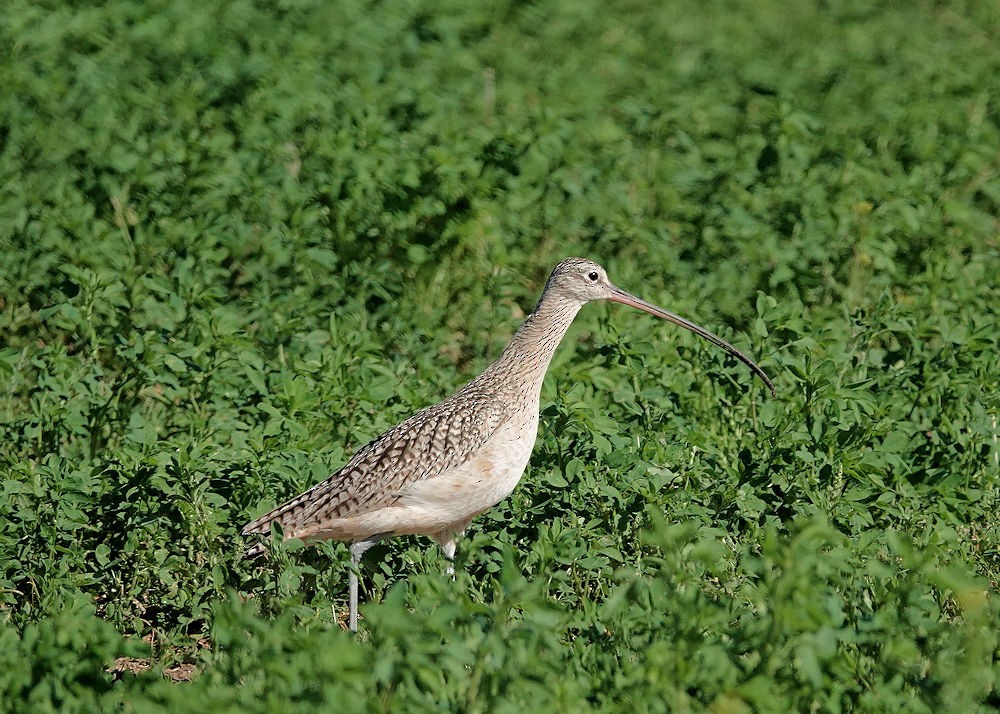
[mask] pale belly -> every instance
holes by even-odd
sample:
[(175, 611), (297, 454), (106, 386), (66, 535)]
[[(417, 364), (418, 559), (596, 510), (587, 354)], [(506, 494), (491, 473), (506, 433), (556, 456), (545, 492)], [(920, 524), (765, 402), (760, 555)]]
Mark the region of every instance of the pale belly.
[(334, 520), (293, 536), (308, 540), (335, 539), (357, 541), (377, 535), (422, 534), (432, 536), (458, 533), (465, 529), (473, 518), (506, 498), (515, 488), (527, 466), (536, 439), (538, 418), (537, 413), (528, 425), (502, 427), (479, 452), (463, 465), (441, 474), (409, 485), (399, 492), (399, 500), (389, 506), (357, 516)]

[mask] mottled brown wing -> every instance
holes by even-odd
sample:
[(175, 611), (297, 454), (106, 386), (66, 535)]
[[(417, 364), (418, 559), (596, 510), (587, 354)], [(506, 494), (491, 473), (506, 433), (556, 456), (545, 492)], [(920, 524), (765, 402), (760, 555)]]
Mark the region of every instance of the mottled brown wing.
[(470, 385), (466, 389), (417, 413), (361, 448), (345, 466), (324, 481), (247, 525), (242, 532), (246, 534), (269, 532), (271, 522), (279, 522), (286, 532), (293, 533), (308, 525), (339, 518), (359, 515), (394, 502), (405, 485), (429, 478), (461, 465), (486, 443), (503, 422), (503, 414), (495, 399)]

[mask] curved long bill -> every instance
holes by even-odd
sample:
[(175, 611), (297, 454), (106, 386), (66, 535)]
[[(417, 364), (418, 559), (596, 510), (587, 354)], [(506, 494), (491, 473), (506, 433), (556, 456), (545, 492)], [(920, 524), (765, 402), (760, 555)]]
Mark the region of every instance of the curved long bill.
[(721, 338), (701, 327), (677, 315), (645, 301), (615, 286), (611, 286), (611, 292), (607, 299), (642, 310), (686, 329), (704, 338), (722, 348), (749, 367), (767, 386), (774, 397), (776, 391), (774, 385), (764, 371), (748, 356)]

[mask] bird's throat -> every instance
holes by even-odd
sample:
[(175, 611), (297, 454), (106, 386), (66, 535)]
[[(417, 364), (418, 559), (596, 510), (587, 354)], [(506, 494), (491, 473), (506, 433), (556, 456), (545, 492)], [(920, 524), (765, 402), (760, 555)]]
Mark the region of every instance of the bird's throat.
[(554, 354), (581, 306), (578, 302), (566, 300), (546, 300), (544, 295), (534, 310), (523, 322), (497, 360), (484, 372), (483, 377), (492, 373), (493, 378), (503, 382), (511, 391), (520, 392), (525, 391), (538, 397), (543, 379)]

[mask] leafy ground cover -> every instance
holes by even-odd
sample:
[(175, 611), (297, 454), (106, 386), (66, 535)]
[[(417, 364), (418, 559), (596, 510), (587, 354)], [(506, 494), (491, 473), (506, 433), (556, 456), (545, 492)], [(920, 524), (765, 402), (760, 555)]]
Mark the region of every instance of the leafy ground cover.
[[(10, 710), (263, 710), (370, 709), (381, 710), (918, 711), (988, 711), (998, 707), (1000, 441), (1000, 288), (1000, 10), (996, 2), (822, 3), (443, 2), (8, 2), (0, 18), (0, 503), (0, 702)], [(457, 581), (442, 577), (442, 557), (421, 538), (384, 542), (365, 559), (363, 633), (344, 633), (346, 547), (279, 545), (263, 569), (240, 559), (242, 524), (335, 470), (360, 444), (471, 378), (498, 353), (559, 259), (576, 253), (603, 261), (618, 284), (710, 327), (756, 355), (779, 386), (777, 399), (711, 346), (620, 306), (586, 307), (554, 362), (543, 393), (543, 424), (529, 471), (516, 493), (474, 523), (460, 549)]]

